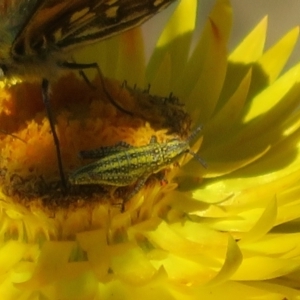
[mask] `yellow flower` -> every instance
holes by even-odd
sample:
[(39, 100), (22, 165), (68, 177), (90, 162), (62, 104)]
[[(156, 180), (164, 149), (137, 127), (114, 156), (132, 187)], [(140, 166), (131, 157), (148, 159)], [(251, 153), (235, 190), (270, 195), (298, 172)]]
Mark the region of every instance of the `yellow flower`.
[[(147, 66), (144, 61), (142, 37), (139, 31), (135, 30), (92, 48), (105, 75), (110, 79), (94, 79), (92, 88), (74, 75), (67, 75), (52, 85), (51, 104), (56, 117), (64, 168), (67, 175), (87, 163), (78, 158), (78, 151), (114, 145), (122, 140), (136, 147), (148, 144), (154, 134), (161, 144), (176, 135), (185, 140), (190, 130), (202, 124), (203, 131), (193, 147), (208, 165), (207, 170), (191, 155), (184, 156), (178, 160), (180, 167), (171, 164), (164, 172), (168, 183), (162, 185), (159, 177), (151, 175), (141, 190), (125, 203), (124, 213), (119, 209), (123, 198), (135, 188), (131, 185), (116, 189), (102, 186), (70, 187), (64, 195), (61, 190), (53, 141), (41, 99), (40, 85), (23, 83), (0, 90), (1, 150), (0, 271), (0, 299), (261, 299), (296, 299), (300, 297), (299, 286), (300, 249), (298, 184), (299, 176), (299, 108), (300, 96), (299, 79), (300, 63), (285, 73), (280, 74), (298, 38), (298, 29), (292, 30), (268, 51), (263, 52), (267, 23), (265, 18), (229, 56), (226, 47), (231, 27), (231, 9), (228, 0), (218, 0), (191, 55), (190, 48), (196, 17), (197, 0), (181, 1), (161, 36)], [(87, 59), (85, 51), (75, 59), (80, 62)], [(125, 112), (112, 105), (111, 100), (115, 101)], [(150, 82), (150, 89), (142, 90)], [(125, 78), (128, 84), (120, 85)]]

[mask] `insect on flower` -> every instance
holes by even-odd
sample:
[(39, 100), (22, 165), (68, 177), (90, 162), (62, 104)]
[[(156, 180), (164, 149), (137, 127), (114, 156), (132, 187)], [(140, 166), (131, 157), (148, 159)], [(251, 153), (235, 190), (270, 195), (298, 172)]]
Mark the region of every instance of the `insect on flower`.
[(58, 138), (55, 130), (54, 123), (50, 108), (48, 92), (49, 80), (53, 80), (61, 69), (77, 69), (96, 68), (100, 71), (96, 63), (86, 64), (77, 64), (72, 61), (70, 54), (74, 48), (102, 40), (139, 25), (166, 7), (176, 0), (0, 0), (0, 80), (9, 81), (21, 80), (30, 81), (42, 80), (42, 86), (43, 100), (45, 104), (55, 144), (62, 183), (65, 187), (65, 182), (62, 165)]
[(162, 170), (178, 160), (183, 154), (188, 153), (192, 154), (206, 169), (206, 164), (201, 157), (191, 151), (189, 144), (201, 130), (203, 126), (198, 126), (186, 140), (182, 140), (178, 138), (173, 139), (164, 143), (158, 143), (156, 137), (152, 136), (149, 144), (144, 146), (136, 147), (130, 145), (126, 143), (122, 142), (110, 147), (103, 147), (95, 150), (87, 151), (81, 151), (79, 155), (83, 158), (98, 158), (98, 160), (80, 168), (74, 172), (69, 176), (69, 180), (72, 185), (101, 184), (119, 187), (130, 185), (135, 183), (135, 187), (133, 191), (125, 200), (130, 198), (139, 191), (149, 177), (149, 176)]

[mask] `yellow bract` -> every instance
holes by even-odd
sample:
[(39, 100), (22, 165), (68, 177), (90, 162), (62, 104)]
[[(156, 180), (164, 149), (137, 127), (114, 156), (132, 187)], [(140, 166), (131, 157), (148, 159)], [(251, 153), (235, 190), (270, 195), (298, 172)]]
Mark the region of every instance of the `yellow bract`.
[[(191, 45), (198, 1), (182, 0), (161, 36), (149, 64), (145, 66), (142, 36), (138, 29), (94, 47), (94, 52), (104, 74), (122, 81), (127, 78), (129, 84), (120, 88), (119, 81), (104, 79), (107, 89), (118, 103), (133, 112), (133, 116), (124, 114), (112, 106), (101, 89), (92, 90), (73, 75), (59, 80), (53, 91), (53, 104), (67, 173), (86, 163), (77, 158), (77, 152), (115, 144), (121, 140), (138, 147), (148, 143), (153, 134), (162, 141), (177, 135), (184, 136), (188, 130), (203, 124), (203, 136), (196, 141), (192, 149), (205, 159), (208, 166), (206, 170), (194, 159), (187, 155), (178, 161), (180, 167), (171, 165), (164, 170), (168, 185), (154, 177), (126, 204), (124, 213), (120, 213), (120, 200), (131, 187), (126, 186), (118, 189), (113, 200), (108, 192), (87, 189), (58, 199), (55, 187), (46, 189), (52, 195), (29, 195), (22, 190), (31, 186), (19, 180), (20, 174), (36, 178), (45, 183), (50, 178), (57, 178), (54, 151), (48, 124), (37, 105), (23, 106), (29, 94), (33, 100), (36, 88), (24, 85), (25, 95), (14, 86), (6, 92), (0, 91), (3, 99), (0, 124), (7, 124), (7, 133), (1, 140), (1, 162), (4, 166), (1, 179), (8, 185), (1, 185), (0, 244), (0, 299), (32, 299), (38, 297), (49, 299), (189, 299), (295, 299), (299, 296), (300, 239), (299, 224), (300, 202), (299, 198), (300, 158), (299, 152), (300, 122), (299, 64), (284, 73), (284, 66), (298, 38), (298, 29), (294, 29), (264, 53), (267, 19), (263, 19), (232, 53), (228, 54), (227, 45), (232, 23), (232, 13), (229, 0), (218, 0), (192, 50)], [(101, 86), (100, 81), (94, 80), (95, 87)], [(185, 112), (182, 103), (186, 104), (189, 114)]]

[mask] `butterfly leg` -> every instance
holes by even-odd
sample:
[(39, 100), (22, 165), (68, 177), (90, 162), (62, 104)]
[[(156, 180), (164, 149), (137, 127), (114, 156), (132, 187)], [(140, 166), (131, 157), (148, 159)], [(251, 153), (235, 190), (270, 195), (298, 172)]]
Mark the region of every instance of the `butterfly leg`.
[(26, 141), (19, 137), (13, 134), (11, 134), (6, 131), (2, 129), (1, 128), (0, 133), (3, 133), (5, 135), (11, 136), (12, 138), (17, 139), (21, 141), (26, 144)]
[(46, 110), (49, 121), (52, 134), (54, 141), (58, 163), (58, 167), (61, 180), (61, 183), (64, 191), (66, 191), (66, 181), (63, 170), (62, 160), (60, 148), (59, 141), (55, 128), (54, 123), (54, 118), (51, 109), (50, 105), (49, 92), (49, 82), (47, 79), (43, 79), (42, 82), (42, 96), (43, 100)]
[[(81, 64), (79, 64), (74, 62), (70, 62), (64, 61), (66, 62), (60, 63), (60, 66), (69, 69), (77, 70), (90, 69), (96, 69), (98, 73), (101, 80), (102, 87), (104, 92), (106, 96), (112, 104), (113, 105), (119, 110), (122, 112), (131, 116), (133, 116), (133, 113), (128, 111), (121, 106), (115, 101), (106, 88), (106, 86), (103, 79), (103, 75), (97, 63)], [(84, 74), (84, 75), (83, 77), (85, 81), (89, 82), (87, 78), (84, 73), (83, 72), (80, 74)]]
[(96, 88), (91, 82), (83, 70), (79, 70), (79, 75), (83, 78), (86, 83), (91, 89), (96, 90)]

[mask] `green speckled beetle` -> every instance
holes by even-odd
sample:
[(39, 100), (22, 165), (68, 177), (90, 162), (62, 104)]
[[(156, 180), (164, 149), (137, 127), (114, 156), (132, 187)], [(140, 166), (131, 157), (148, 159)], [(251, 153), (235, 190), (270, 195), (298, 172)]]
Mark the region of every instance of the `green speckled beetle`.
[(162, 143), (158, 143), (156, 137), (152, 136), (150, 143), (144, 146), (136, 147), (130, 145), (126, 143), (122, 142), (110, 147), (103, 147), (95, 150), (79, 152), (82, 158), (98, 158), (98, 160), (80, 168), (75, 171), (69, 176), (69, 180), (72, 185), (81, 185), (100, 184), (114, 186), (118, 187), (130, 185), (136, 183), (135, 187), (129, 198), (138, 192), (150, 175), (158, 172), (175, 162), (185, 153), (191, 153), (206, 169), (206, 163), (195, 153), (190, 150), (190, 142), (201, 130), (203, 126), (198, 126), (186, 140), (182, 140), (178, 138)]

